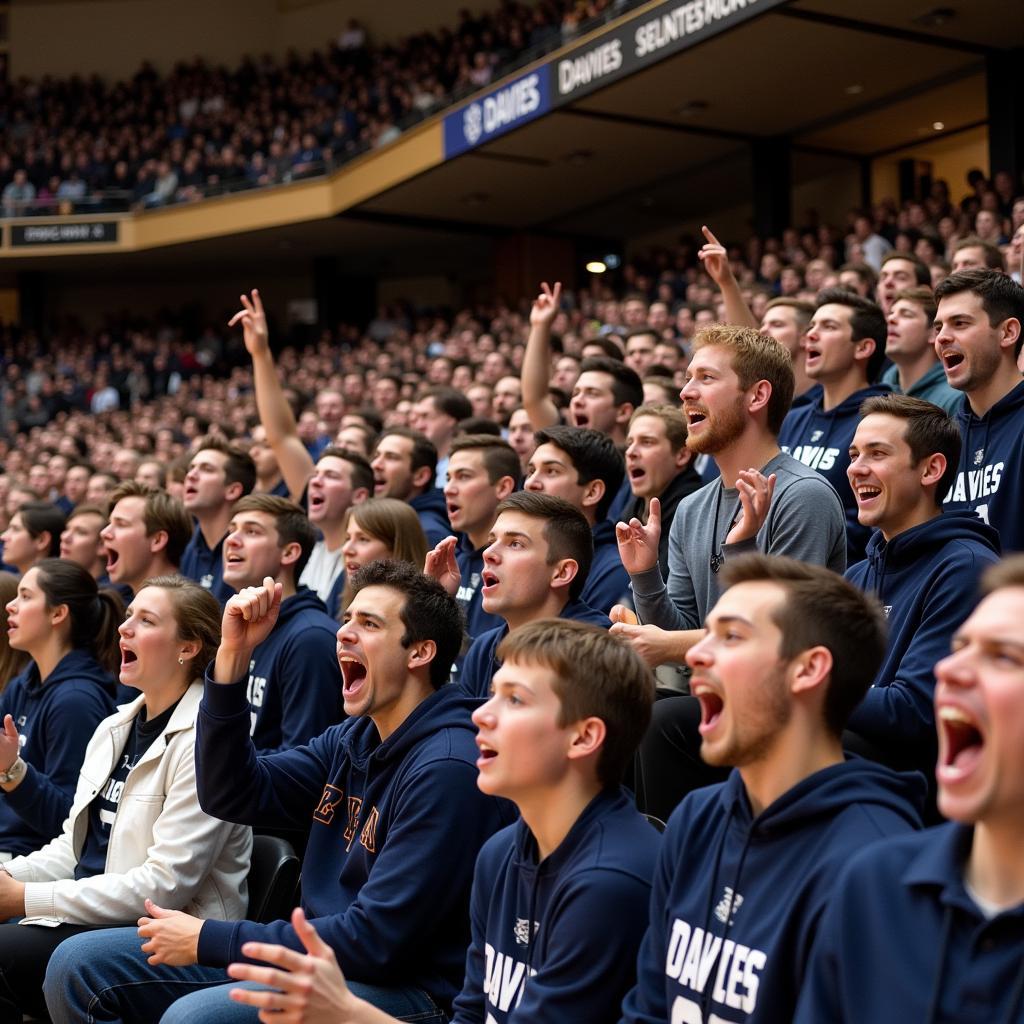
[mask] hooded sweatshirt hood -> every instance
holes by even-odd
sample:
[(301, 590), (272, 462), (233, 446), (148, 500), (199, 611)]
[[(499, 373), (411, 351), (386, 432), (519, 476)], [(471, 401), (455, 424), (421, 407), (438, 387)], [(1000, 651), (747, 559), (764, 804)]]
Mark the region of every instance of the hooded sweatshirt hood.
[(434, 487), (409, 500), (409, 505), (417, 514), (427, 539), (429, 547), (433, 547), (453, 533), (448, 519), (446, 502), (441, 488)]
[(948, 652), (950, 637), (977, 601), (979, 575), (1000, 558), (999, 534), (970, 511), (945, 512), (886, 541), (879, 530), (872, 535), (865, 560), (847, 570), (846, 577), (861, 589), (877, 595), (889, 622), (886, 654), (872, 686), (850, 719), (847, 728), (868, 740), (890, 765), (924, 771), (930, 779), (937, 751), (933, 704), (935, 663)]
[(811, 774), (755, 816), (739, 771), (734, 770), (727, 782), (692, 792), (672, 814), (659, 861), (651, 904), (655, 914), (638, 962), (639, 984), (626, 1000), (625, 1019), (669, 1019), (668, 1009), (681, 999), (701, 1009), (704, 1021), (715, 1013), (721, 1021), (773, 1022), (791, 1019), (821, 912), (832, 890), (839, 867), (867, 842), (918, 828), (926, 784), (917, 773), (900, 775), (879, 764), (855, 758)]

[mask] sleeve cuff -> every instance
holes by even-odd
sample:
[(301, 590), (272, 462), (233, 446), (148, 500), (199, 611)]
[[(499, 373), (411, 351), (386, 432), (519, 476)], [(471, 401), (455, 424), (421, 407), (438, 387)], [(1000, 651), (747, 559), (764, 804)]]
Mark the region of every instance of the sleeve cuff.
[(232, 956), (235, 932), (238, 926), (238, 922), (223, 921), (207, 919), (203, 924), (200, 931), (197, 948), (197, 956), (200, 966), (225, 967), (235, 959), (241, 958)]
[(636, 596), (647, 599), (659, 597), (666, 589), (666, 584), (657, 565), (650, 569), (634, 575), (630, 575), (631, 588)]
[(250, 707), (246, 692), (247, 680), (243, 679), (233, 683), (219, 683), (212, 681), (212, 662), (205, 673), (204, 690), (201, 706), (206, 713), (216, 717), (229, 718), (244, 712), (248, 713)]
[(53, 896), (54, 892), (53, 884), (44, 882), (26, 882), (24, 892), (25, 916), (57, 917)]

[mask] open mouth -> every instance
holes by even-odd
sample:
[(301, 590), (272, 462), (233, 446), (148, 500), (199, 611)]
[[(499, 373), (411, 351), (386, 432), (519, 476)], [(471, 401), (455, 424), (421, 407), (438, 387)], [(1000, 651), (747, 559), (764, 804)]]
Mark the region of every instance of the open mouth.
[(645, 470), (640, 467), (634, 467), (629, 470), (630, 479), (635, 481), (643, 478), (646, 474)]
[(859, 503), (865, 504), (874, 500), (882, 493), (880, 488), (868, 485), (863, 485), (856, 489), (857, 498)]
[(129, 665), (137, 662), (138, 658), (137, 654), (128, 648), (122, 647), (121, 650), (121, 669), (123, 670)]
[(714, 730), (720, 719), (725, 706), (721, 697), (706, 685), (698, 683), (692, 687), (692, 693), (699, 700), (701, 709), (701, 720), (698, 732), (703, 736)]
[(687, 424), (689, 428), (691, 428), (703, 422), (707, 419), (707, 413), (696, 409), (686, 411)]
[(965, 357), (963, 353), (953, 349), (946, 349), (941, 356), (943, 366), (946, 371), (952, 370), (964, 362)]
[(498, 577), (493, 572), (484, 570), (481, 575), (482, 588), (482, 592), (486, 594), (491, 591), (498, 585), (499, 581)]
[(578, 427), (589, 427), (589, 417), (584, 412), (573, 412), (574, 425)]
[(461, 506), (449, 502), (446, 505), (446, 509), (450, 519), (457, 514), (460, 510)]
[(482, 741), (478, 737), (476, 741), (479, 751), (479, 755), (477, 761), (478, 768), (482, 768), (483, 765), (493, 759), (497, 756), (497, 751)]
[(237, 553), (230, 553), (225, 555), (225, 564), (237, 564), (244, 561), (244, 557)]
[(821, 351), (814, 348), (807, 348), (805, 351), (805, 361), (809, 363), (816, 361), (821, 357)]
[(356, 695), (362, 688), (367, 676), (366, 666), (353, 655), (349, 653), (341, 653), (338, 658), (343, 678), (343, 697), (347, 699)]
[(975, 720), (960, 708), (947, 705), (939, 708), (937, 712), (939, 727), (940, 748), (937, 778), (940, 783), (956, 782), (970, 774), (981, 758), (985, 742), (983, 733)]
[(106, 551), (107, 555), (107, 560), (106, 565), (108, 576), (114, 569), (119, 561), (119, 552), (113, 549), (108, 546)]
[(311, 511), (322, 507), (325, 501), (323, 495), (310, 493), (308, 499), (309, 507)]

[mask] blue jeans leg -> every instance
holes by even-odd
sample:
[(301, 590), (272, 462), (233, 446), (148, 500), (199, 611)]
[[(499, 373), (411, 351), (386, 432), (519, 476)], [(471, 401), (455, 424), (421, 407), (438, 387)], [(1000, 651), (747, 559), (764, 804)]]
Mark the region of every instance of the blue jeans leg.
[(148, 965), (136, 928), (128, 927), (87, 932), (65, 940), (56, 949), (50, 959), (43, 986), (43, 991), (53, 1024), (92, 1024), (122, 1022), (151, 1024), (179, 997), (195, 990), (224, 984), (227, 975), (220, 969), (196, 966), (181, 968)]
[[(231, 1001), (229, 994), (231, 988), (240, 987), (259, 989), (267, 987), (259, 984), (237, 982), (232, 984), (206, 988), (184, 996), (168, 1009), (160, 1019), (160, 1024), (257, 1024), (259, 1009)], [(436, 1005), (427, 993), (415, 988), (387, 988), (352, 982), (348, 984), (354, 994), (400, 1020), (417, 1024), (447, 1024), (448, 1017)]]

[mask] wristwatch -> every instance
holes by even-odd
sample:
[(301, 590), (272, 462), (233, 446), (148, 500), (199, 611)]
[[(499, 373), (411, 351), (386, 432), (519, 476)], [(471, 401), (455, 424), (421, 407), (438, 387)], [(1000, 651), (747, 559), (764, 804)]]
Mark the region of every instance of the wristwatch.
[(27, 770), (27, 764), (19, 755), (12, 765), (5, 771), (0, 772), (0, 785), (20, 782)]

